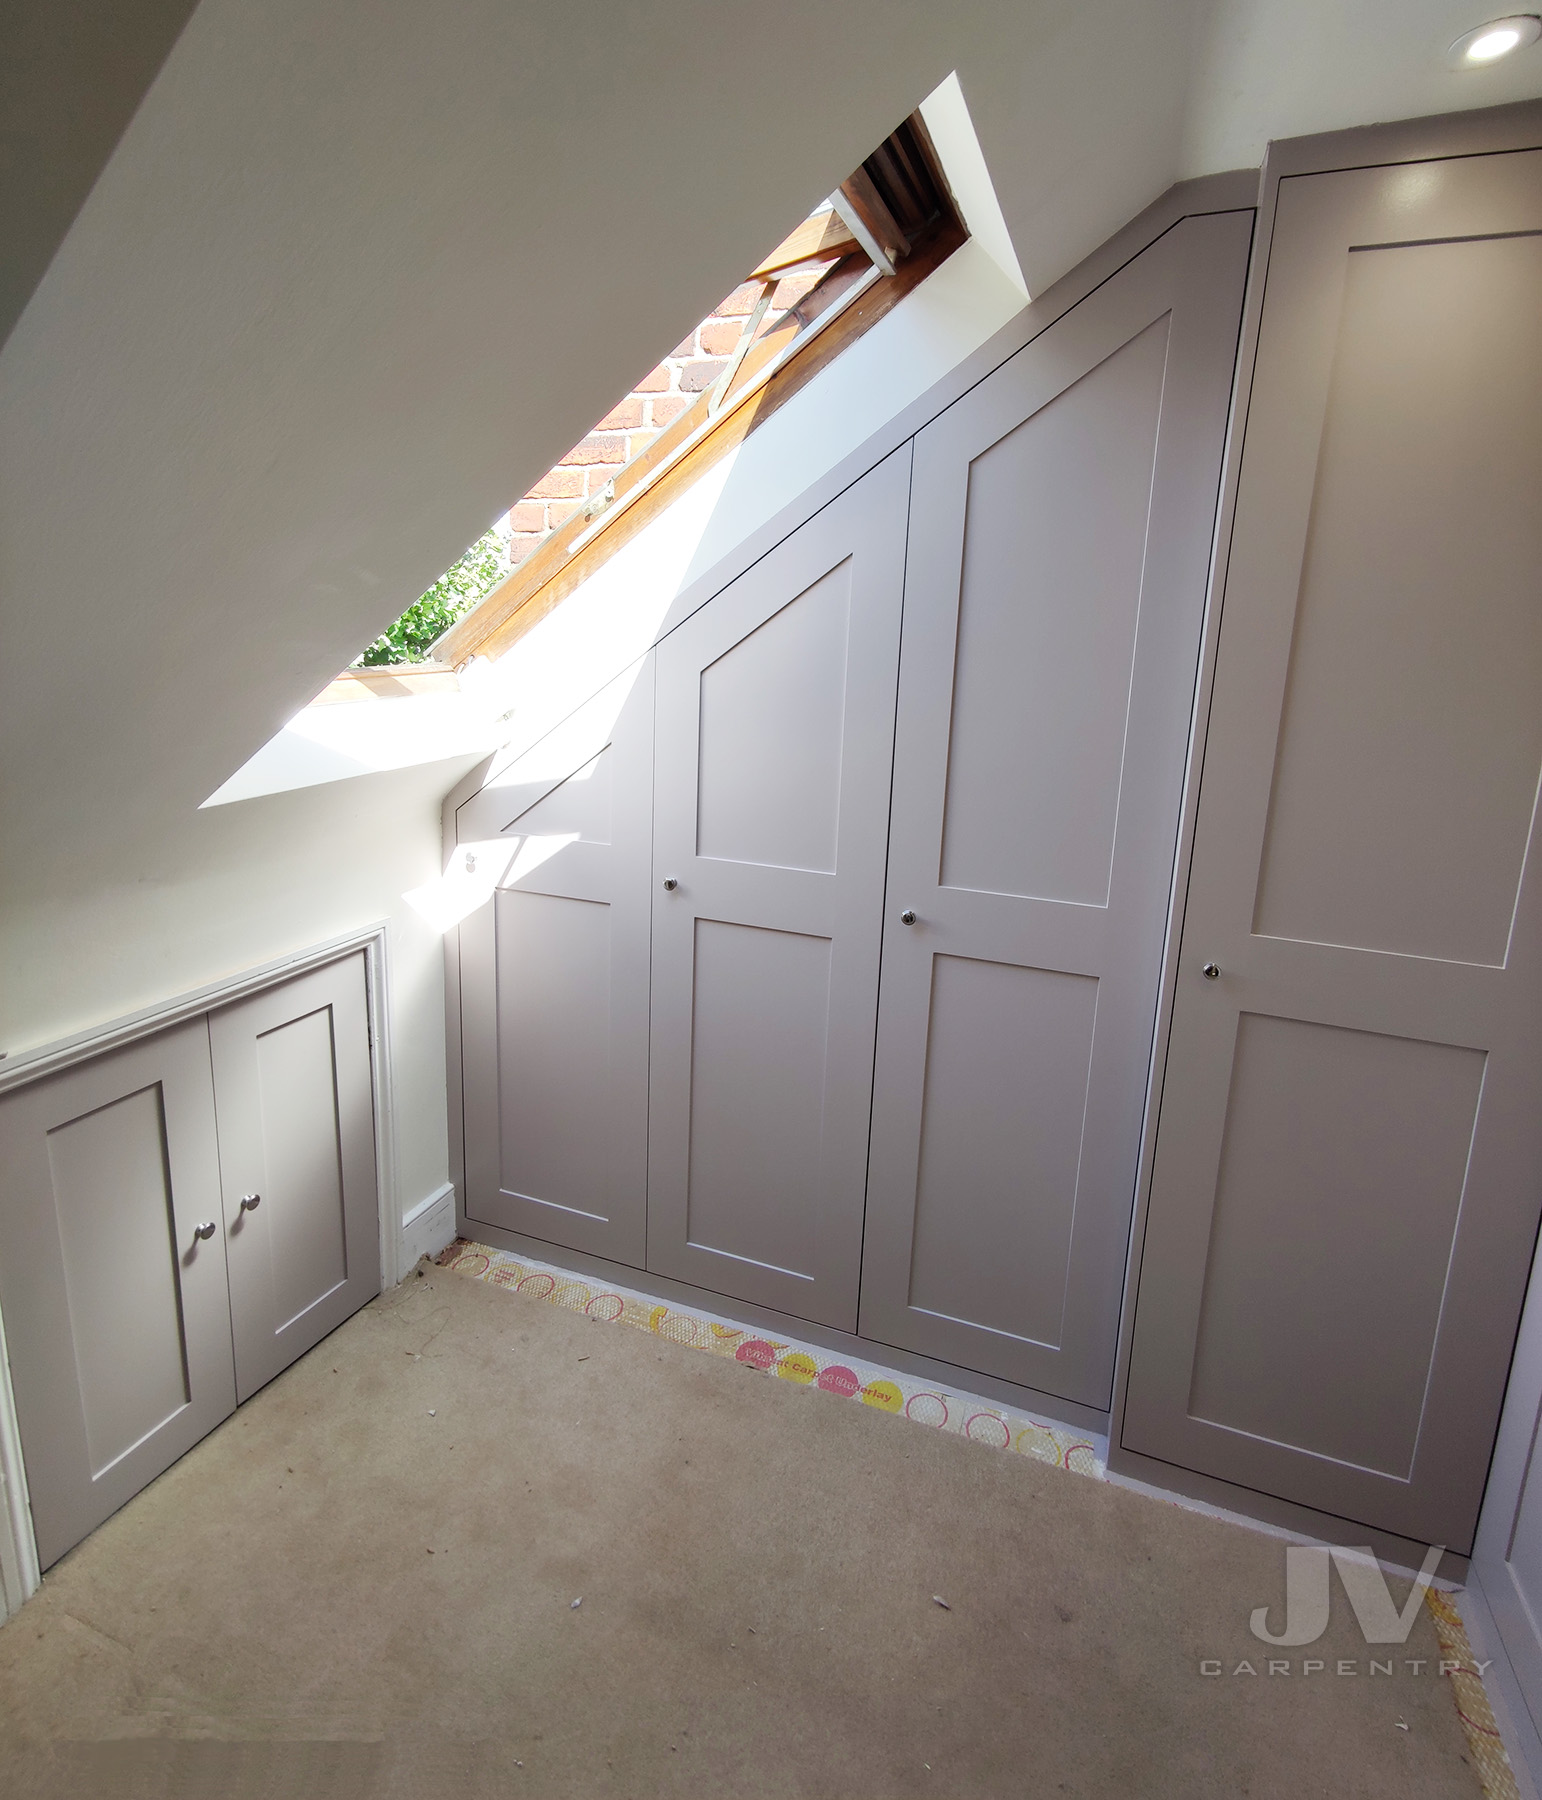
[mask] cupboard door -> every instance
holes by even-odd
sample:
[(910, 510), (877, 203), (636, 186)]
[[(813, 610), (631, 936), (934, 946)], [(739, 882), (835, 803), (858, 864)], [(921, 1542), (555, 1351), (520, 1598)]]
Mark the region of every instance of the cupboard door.
[(229, 1300), (239, 1400), (245, 1400), (380, 1291), (378, 1203), (365, 969), (362, 953), (308, 973), (209, 1015), (229, 1277)]
[(18, 1091), (0, 1104), (0, 1293), (40, 1563), (49, 1566), (233, 1411), (236, 1403), (207, 1026), (202, 1018)]
[(640, 1268), (645, 1258), (653, 668), (651, 655), (632, 667), (458, 809), (456, 854), (495, 863), (500, 875), (492, 898), (460, 926), (467, 1217)]
[(1187, 220), (1054, 324), (918, 435), (915, 445), (861, 1324), (868, 1335), (1099, 1408), (1108, 1404), (1217, 493), (1252, 213)]
[(1542, 1154), (1542, 884), (1528, 858), (1542, 758), (1542, 334), (1542, 151), (1296, 177), (1281, 183), (1246, 433), (1121, 1439), (1131, 1450), (1411, 1538), (1469, 1551), (1537, 1225)]
[(858, 482), (662, 641), (658, 653), (648, 1268), (847, 1330), (856, 1320), (909, 461), (908, 446)]

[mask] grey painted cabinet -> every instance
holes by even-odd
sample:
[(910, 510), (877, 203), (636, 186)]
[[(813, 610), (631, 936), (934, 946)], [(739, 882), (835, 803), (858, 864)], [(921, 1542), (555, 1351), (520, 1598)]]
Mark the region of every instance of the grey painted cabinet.
[(458, 814), (459, 855), (495, 860), (500, 882), (492, 899), (461, 926), (461, 1016), (466, 1147), (466, 1212), (471, 1219), (639, 1267), (644, 1260), (646, 1223), (653, 658), (648, 656), (607, 687), (560, 731), (483, 788)]
[(1252, 213), (1239, 210), (1182, 220), (666, 634), (645, 659), (457, 807), (457, 853), (507, 866), (492, 900), (459, 928), (467, 1218), (995, 1375), (1097, 1409), (1107, 1408)]
[[(50, 1564), (232, 1412), (238, 1402), (379, 1289), (371, 1084), (360, 956), (17, 1089), (0, 1102), (0, 1295), (40, 1564)], [(242, 1209), (243, 1192), (261, 1199)]]
[(1138, 1297), (1122, 1441), (1132, 1451), (1412, 1539), (1470, 1550), (1542, 1201), (1542, 887), (1532, 845), (1542, 748), (1542, 334), (1542, 151), (1293, 177), (1282, 182), (1260, 323)]
[(652, 1056), (648, 1260), (651, 1269), (850, 1331), (857, 1309), (910, 456), (906, 446), (862, 479), (666, 638), (658, 650), (655, 773)]
[(376, 1162), (363, 953), (304, 975), (209, 1015), (218, 1126), (222, 1198), (238, 1401), (248, 1397), (379, 1292)]
[(1108, 1405), (1216, 503), (1252, 217), (1234, 213), (1186, 221), (1032, 342), (918, 435), (915, 448), (861, 1313), (862, 1333), (1103, 1409)]

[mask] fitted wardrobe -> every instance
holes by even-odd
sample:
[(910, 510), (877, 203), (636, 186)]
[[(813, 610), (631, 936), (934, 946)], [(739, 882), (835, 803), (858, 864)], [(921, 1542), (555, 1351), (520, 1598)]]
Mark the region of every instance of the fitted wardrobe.
[(699, 606), (595, 700), (560, 781), (538, 755), (501, 773), (457, 807), (456, 840), (503, 871), (493, 900), (459, 928), (467, 1229), (490, 1226), (971, 1370), (1099, 1412), (1108, 1405), (1252, 212), (1239, 210), (1182, 219)]
[(1418, 1563), (1422, 1543), (1470, 1554), (1542, 1209), (1542, 895), (1530, 855), (1542, 753), (1542, 111), (1530, 107), (1272, 146), (1253, 209), (1190, 215), (1090, 272), (1071, 304), (1037, 303), (993, 367), (974, 367), (780, 538), (683, 606), (650, 651), (536, 749), (451, 797), (455, 843), (499, 865), (495, 898), (461, 926), (457, 963), (467, 1232), (749, 1307), (762, 1325), (798, 1322), (1074, 1418), (1107, 1417), (1112, 1467), (1164, 1487)]

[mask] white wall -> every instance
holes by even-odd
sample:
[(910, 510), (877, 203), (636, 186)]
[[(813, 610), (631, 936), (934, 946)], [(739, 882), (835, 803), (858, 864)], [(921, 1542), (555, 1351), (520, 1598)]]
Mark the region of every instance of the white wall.
[(259, 799), (233, 807), (165, 816), (101, 869), (90, 845), (63, 828), (47, 870), (12, 870), (13, 901), (0, 919), (4, 1046), (11, 1053), (121, 1016), (387, 917), (397, 1162), (397, 1204), (404, 1213), (443, 1182), (447, 1165), (441, 940), (400, 897), (439, 872), (439, 797), (466, 766), (465, 761), (379, 775)]

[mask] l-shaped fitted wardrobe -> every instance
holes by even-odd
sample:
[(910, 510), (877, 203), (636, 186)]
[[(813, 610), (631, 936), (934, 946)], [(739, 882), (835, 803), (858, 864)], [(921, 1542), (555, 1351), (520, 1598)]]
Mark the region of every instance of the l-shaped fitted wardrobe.
[(1274, 146), (1260, 187), (1198, 183), (1151, 210), (719, 573), (684, 593), (653, 645), (532, 751), (478, 772), (445, 803), (454, 855), (498, 858), (500, 885), (449, 944), (453, 1132), (463, 1134), (462, 1231), (837, 1344), (1108, 1430), (1113, 1467), (1332, 1539), (1469, 1553), (1542, 1207), (1542, 893), (1527, 858), (1542, 760), (1542, 120), (1532, 107)]

